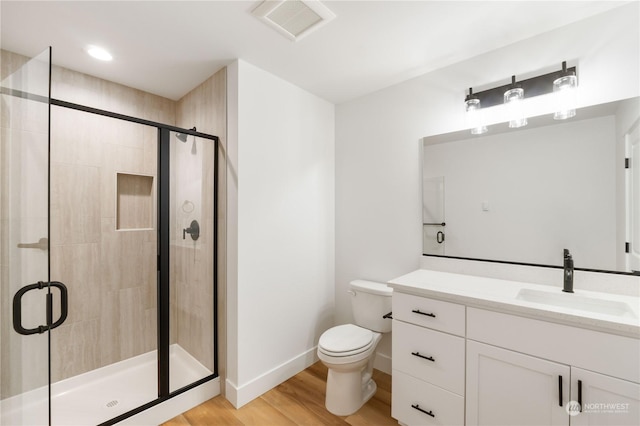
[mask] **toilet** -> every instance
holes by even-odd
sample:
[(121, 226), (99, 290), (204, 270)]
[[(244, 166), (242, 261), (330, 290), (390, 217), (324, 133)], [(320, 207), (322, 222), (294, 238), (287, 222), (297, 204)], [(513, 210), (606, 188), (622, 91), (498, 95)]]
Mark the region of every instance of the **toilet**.
[(392, 289), (383, 283), (361, 280), (354, 280), (349, 285), (352, 310), (355, 324), (348, 324), (336, 326), (324, 332), (319, 339), (317, 354), (319, 358), (328, 369), (325, 405), (328, 411), (336, 415), (343, 416), (355, 413), (375, 394), (377, 387), (372, 378), (373, 363), (377, 346), (383, 334), (391, 331), (392, 319), (382, 317), (391, 312), (391, 303)]

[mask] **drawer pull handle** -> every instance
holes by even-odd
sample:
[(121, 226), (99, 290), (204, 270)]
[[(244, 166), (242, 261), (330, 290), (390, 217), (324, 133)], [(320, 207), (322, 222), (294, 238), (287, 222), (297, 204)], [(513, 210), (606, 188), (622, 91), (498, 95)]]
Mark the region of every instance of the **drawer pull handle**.
[(419, 357), (423, 359), (429, 360), (430, 361), (435, 362), (435, 359), (432, 357), (423, 355), (418, 352), (412, 352), (411, 354), (417, 357)]
[(434, 418), (435, 418), (435, 416), (432, 411), (427, 411), (421, 408), (420, 408), (418, 404), (414, 404), (416, 405), (411, 405), (411, 407), (417, 410)]
[(437, 316), (433, 313), (428, 313), (422, 312), (418, 309), (415, 309), (411, 312), (418, 314), (428, 316), (434, 318)]

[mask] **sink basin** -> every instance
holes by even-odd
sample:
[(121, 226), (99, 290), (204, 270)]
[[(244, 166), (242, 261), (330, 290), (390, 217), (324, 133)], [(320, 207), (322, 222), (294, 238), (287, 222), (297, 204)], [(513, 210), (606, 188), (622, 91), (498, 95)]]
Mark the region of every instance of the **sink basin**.
[(524, 288), (519, 291), (516, 298), (523, 301), (536, 303), (600, 314), (608, 315), (627, 318), (638, 318), (632, 308), (626, 303), (622, 301), (609, 300), (580, 295), (569, 293), (564, 293), (559, 290), (556, 292)]

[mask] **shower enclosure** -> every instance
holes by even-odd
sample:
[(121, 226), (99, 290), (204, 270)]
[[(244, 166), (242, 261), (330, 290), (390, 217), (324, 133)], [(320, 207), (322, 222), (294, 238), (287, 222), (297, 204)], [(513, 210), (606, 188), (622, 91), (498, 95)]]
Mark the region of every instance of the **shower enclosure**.
[(65, 425), (114, 424), (217, 377), (216, 290), (217, 229), (216, 196), (217, 136), (54, 99), (50, 95), (51, 75), (50, 48), (2, 81), (0, 168), (0, 282), (1, 309), (0, 339), (0, 425)]

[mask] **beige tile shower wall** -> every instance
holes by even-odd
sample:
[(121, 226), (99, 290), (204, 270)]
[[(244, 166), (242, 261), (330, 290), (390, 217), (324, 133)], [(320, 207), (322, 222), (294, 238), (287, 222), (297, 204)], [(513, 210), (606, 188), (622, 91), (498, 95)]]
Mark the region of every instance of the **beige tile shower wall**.
[[(69, 289), (69, 315), (67, 321), (52, 334), (52, 381), (61, 380), (155, 349), (156, 343), (156, 234), (154, 229), (132, 230), (117, 230), (117, 173), (153, 177), (153, 203), (155, 207), (157, 129), (149, 127), (59, 107), (52, 107), (51, 192), (51, 279), (65, 282)], [(65, 69), (53, 68), (52, 94), (54, 98), (168, 124), (174, 124), (175, 105), (173, 101)], [(152, 228), (156, 227), (155, 208), (153, 208)]]
[[(213, 247), (214, 229), (213, 225), (214, 189), (214, 152), (212, 144), (198, 139), (197, 148), (203, 157), (201, 204), (201, 236), (195, 245), (173, 245), (171, 271), (175, 297), (172, 301), (172, 322), (175, 341), (183, 347), (209, 369), (213, 371), (213, 311)], [(226, 214), (225, 198), (226, 173), (226, 68), (218, 72), (177, 102), (176, 113), (176, 125), (185, 128), (197, 127), (198, 131), (218, 136), (220, 140), (218, 155), (218, 236), (218, 303), (219, 357), (225, 353), (224, 347), (225, 337), (224, 331), (226, 274), (225, 270), (226, 236), (225, 232)], [(218, 358), (219, 374), (224, 377), (224, 359)], [(190, 146), (192, 138), (186, 142)]]
[(11, 75), (29, 61), (29, 58), (25, 56), (1, 49), (0, 50), (0, 81)]

